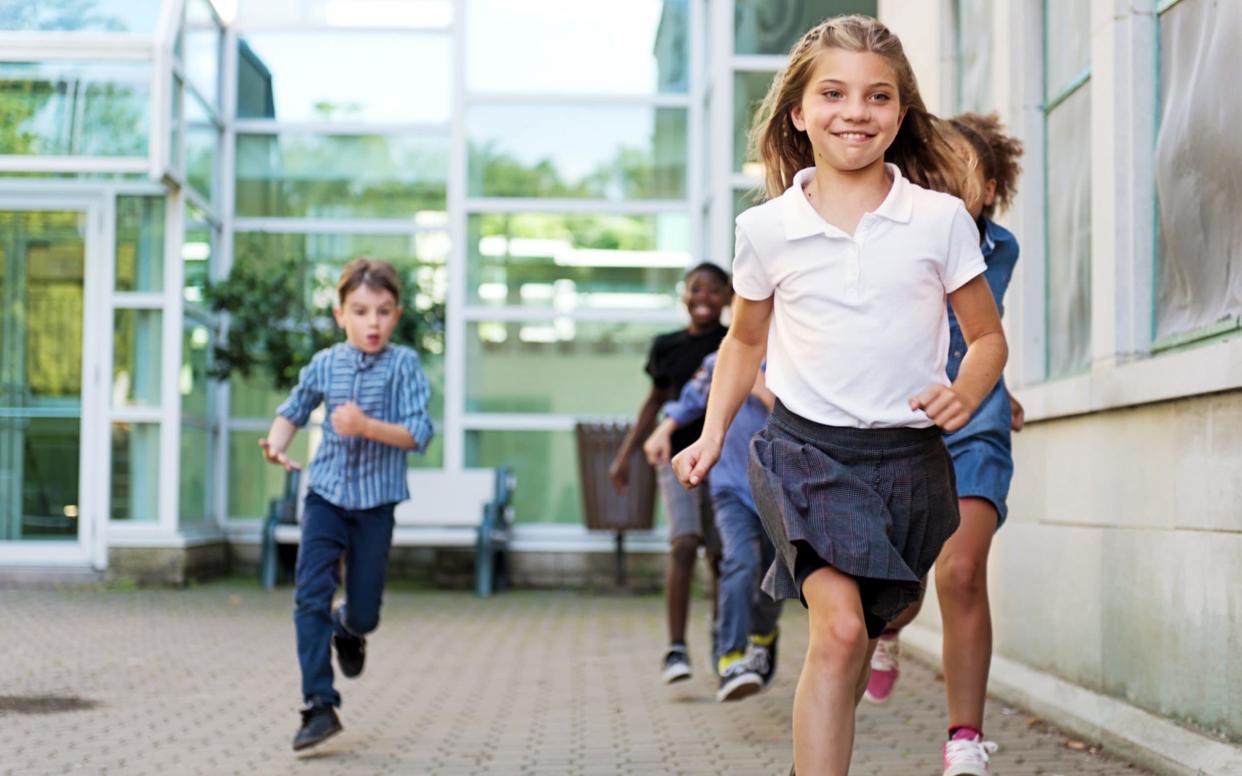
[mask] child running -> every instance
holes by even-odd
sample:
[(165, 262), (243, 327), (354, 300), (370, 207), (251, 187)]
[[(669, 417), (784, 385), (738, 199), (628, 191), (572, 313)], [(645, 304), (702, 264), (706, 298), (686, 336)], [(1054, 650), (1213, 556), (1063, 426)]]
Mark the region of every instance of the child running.
[[(764, 427), (776, 398), (767, 388), (762, 369), (725, 437), (719, 460), (708, 483), (717, 530), (721, 540), (722, 552), (718, 597), (719, 621), (718, 702), (743, 699), (769, 686), (775, 674), (779, 632), (777, 626), (781, 605), (759, 589), (762, 578), (776, 554), (762, 527), (746, 476), (751, 438)], [(677, 429), (703, 419), (718, 353), (709, 354), (676, 401), (664, 404), (665, 417), (644, 445), (644, 452), (652, 466), (668, 466), (672, 436)]]
[[(763, 584), (776, 599), (798, 597), (809, 610), (809, 648), (793, 701), (793, 735), (795, 770), (805, 776), (840, 776), (848, 772), (854, 736), (855, 708), (865, 689), (871, 651), (885, 626), (920, 596), (921, 581), (958, 523), (953, 467), (941, 433), (961, 428), (995, 385), (1008, 354), (1003, 331), (986, 279), (976, 226), (960, 199), (925, 187), (954, 190), (973, 182), (950, 142), (951, 130), (926, 111), (900, 41), (870, 16), (829, 18), (809, 31), (794, 48), (762, 105), (755, 133), (770, 200), (738, 216), (734, 278), (736, 300), (732, 326), (720, 349), (702, 436), (673, 460), (680, 481), (696, 487), (719, 458), (726, 430), (753, 383), (766, 346), (768, 386), (778, 398), (772, 417), (752, 443), (749, 477), (757, 507), (778, 554)], [(945, 375), (950, 334), (945, 299), (953, 304), (968, 349), (954, 382)]]
[[(295, 579), (295, 629), (304, 705), (301, 726), (293, 740), (294, 751), (313, 746), (343, 730), (336, 711), (342, 700), (334, 687), (329, 645), (335, 645), (340, 672), (353, 679), (364, 670), (366, 635), (377, 627), (397, 503), (408, 499), (405, 458), (410, 450), (424, 451), (433, 431), (426, 408), (430, 389), (415, 351), (388, 342), (401, 314), (399, 283), (394, 269), (385, 262), (360, 257), (345, 268), (338, 283), (339, 307), (334, 311), (337, 324), (345, 331), (346, 341), (317, 353), (300, 373), (299, 382), (279, 409), (267, 437), (259, 442), (266, 459), (289, 470), (301, 468), (284, 453), (295, 433), (319, 404), (326, 403), (328, 421), (310, 469)], [(333, 610), (331, 602), (339, 584), (340, 558), (345, 557), (345, 603)]]
[[(618, 493), (622, 493), (628, 484), (630, 458), (651, 432), (660, 408), (665, 402), (676, 398), (708, 353), (716, 351), (727, 330), (719, 320), (731, 294), (728, 274), (716, 264), (705, 262), (689, 270), (684, 277), (683, 301), (690, 315), (689, 327), (658, 336), (653, 340), (645, 370), (651, 380), (651, 389), (639, 409), (637, 419), (619, 447), (610, 468), (610, 477)], [(714, 608), (716, 598), (715, 583), (719, 554), (719, 541), (709, 512), (697, 493), (691, 493), (679, 486), (670, 465), (655, 467), (669, 529), (670, 552), (666, 578), (666, 600), (669, 641), (662, 663), (662, 678), (667, 684), (685, 680), (692, 675), (685, 635), (692, 578), (699, 546), (705, 546), (713, 579), (712, 600)], [(672, 450), (675, 454), (698, 438), (703, 423), (697, 422), (679, 429), (671, 438)], [(713, 643), (711, 657), (714, 665), (716, 648)], [(713, 642), (716, 628), (713, 617)]]
[[(949, 717), (948, 739), (943, 748), (944, 776), (988, 775), (988, 755), (996, 749), (995, 744), (984, 741), (982, 727), (992, 643), (986, 572), (991, 540), (1008, 515), (1006, 502), (1013, 471), (1010, 431), (1021, 431), (1025, 412), (1001, 380), (984, 400), (968, 424), (944, 438), (954, 462), (961, 524), (943, 548), (936, 564), (936, 587), (941, 609), (943, 633), (943, 662)], [(998, 116), (967, 113), (950, 120), (975, 160), (983, 196), (970, 210), (976, 222), (986, 266), (985, 277), (999, 311), (1004, 299), (1020, 249), (1014, 235), (993, 221), (995, 213), (1011, 204), (1021, 172), (1022, 142), (1006, 135)], [(880, 704), (889, 698), (898, 675), (898, 626), (884, 632), (872, 660), (867, 699)], [(966, 343), (952, 306), (949, 310), (950, 337), (947, 372), (951, 380), (958, 375)], [(902, 624), (911, 621), (918, 610), (918, 603), (900, 618)]]

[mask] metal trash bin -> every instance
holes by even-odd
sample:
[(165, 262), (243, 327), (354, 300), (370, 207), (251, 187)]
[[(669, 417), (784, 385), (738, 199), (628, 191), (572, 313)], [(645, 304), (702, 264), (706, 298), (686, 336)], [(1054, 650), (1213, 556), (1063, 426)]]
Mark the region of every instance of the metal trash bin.
[(629, 483), (624, 494), (618, 496), (609, 478), (609, 468), (616, 452), (632, 425), (628, 422), (607, 422), (580, 421), (575, 425), (584, 519), (587, 529), (614, 531), (616, 546), (615, 580), (618, 586), (625, 585), (624, 532), (634, 530), (649, 530), (653, 527), (656, 484), (655, 472), (638, 448), (631, 454)]

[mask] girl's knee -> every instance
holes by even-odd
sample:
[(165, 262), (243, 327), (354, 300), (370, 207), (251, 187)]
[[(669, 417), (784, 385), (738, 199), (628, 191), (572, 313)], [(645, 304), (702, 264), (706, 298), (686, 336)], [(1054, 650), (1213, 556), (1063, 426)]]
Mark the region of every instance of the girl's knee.
[(869, 640), (866, 625), (863, 618), (854, 613), (849, 613), (836, 616), (819, 625), (813, 623), (810, 629), (810, 642), (808, 647), (807, 660), (827, 669), (853, 666), (866, 652)]
[(941, 558), (938, 564), (936, 576), (937, 590), (940, 595), (963, 600), (973, 600), (986, 596), (986, 560), (969, 557), (959, 553)]

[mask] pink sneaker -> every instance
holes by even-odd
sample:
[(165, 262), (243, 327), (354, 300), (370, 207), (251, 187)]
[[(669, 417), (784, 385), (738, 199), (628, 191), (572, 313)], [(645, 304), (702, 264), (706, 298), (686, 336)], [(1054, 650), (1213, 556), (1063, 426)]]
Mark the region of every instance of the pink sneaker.
[(870, 702), (878, 704), (885, 703), (891, 695), (899, 674), (899, 646), (896, 634), (880, 636), (870, 664), (871, 670), (864, 698)]
[(947, 741), (943, 747), (943, 761), (944, 767), (943, 776), (989, 776), (989, 756), (997, 751), (998, 745), (994, 742), (983, 740), (981, 735)]

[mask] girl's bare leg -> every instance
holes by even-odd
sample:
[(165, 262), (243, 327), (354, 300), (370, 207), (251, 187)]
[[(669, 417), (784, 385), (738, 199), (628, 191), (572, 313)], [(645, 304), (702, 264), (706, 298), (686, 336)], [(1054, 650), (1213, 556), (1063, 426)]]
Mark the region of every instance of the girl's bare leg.
[(854, 579), (832, 568), (822, 568), (809, 575), (801, 588), (809, 610), (809, 641), (806, 658), (795, 694), (793, 716), (793, 737), (796, 772), (802, 776), (844, 776), (848, 773), (855, 727), (855, 708), (859, 686), (865, 672), (869, 645), (858, 586)]
[(981, 731), (992, 650), (992, 631), (987, 589), (987, 559), (997, 522), (997, 512), (988, 500), (977, 498), (964, 498), (959, 501), (961, 521), (958, 529), (944, 546), (936, 564), (936, 583), (943, 621), (943, 661), (950, 727), (967, 726)]

